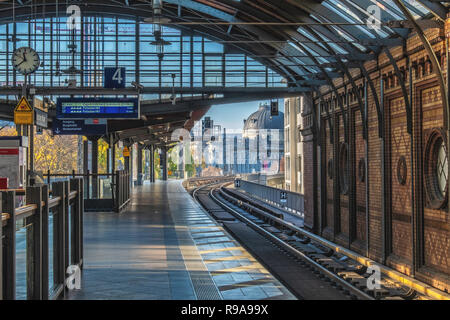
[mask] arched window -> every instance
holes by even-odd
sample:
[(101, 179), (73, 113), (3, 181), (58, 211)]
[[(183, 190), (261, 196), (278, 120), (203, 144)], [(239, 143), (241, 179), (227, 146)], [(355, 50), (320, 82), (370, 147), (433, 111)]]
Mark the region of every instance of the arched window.
[(427, 197), (427, 205), (432, 208), (439, 209), (446, 207), (448, 192), (448, 168), (447, 143), (444, 132), (440, 129), (432, 129), (427, 136), (424, 156), (424, 173), (425, 189)]
[(439, 191), (440, 192), (442, 197), (445, 197), (446, 193), (447, 182), (448, 176), (448, 162), (446, 146), (442, 140), (439, 145), (437, 151), (436, 166), (435, 171), (436, 169), (436, 177), (438, 185)]
[(348, 147), (346, 143), (341, 143), (339, 151), (339, 180), (340, 190), (342, 194), (346, 194), (348, 193), (349, 185), (349, 174), (348, 151)]

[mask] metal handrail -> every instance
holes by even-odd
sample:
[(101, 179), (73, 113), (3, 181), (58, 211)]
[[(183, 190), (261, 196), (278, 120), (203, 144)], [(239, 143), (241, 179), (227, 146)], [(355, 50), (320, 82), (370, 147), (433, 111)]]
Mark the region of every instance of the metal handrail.
[[(28, 214), (32, 211), (36, 210), (38, 206), (35, 204), (28, 204), (30, 205), (26, 205), (16, 208), (15, 211), (15, 215), (20, 219), (22, 215), (26, 215)], [(48, 202), (49, 206), (49, 208), (52, 208), (58, 205), (61, 200), (61, 197), (57, 196), (59, 197), (50, 198)], [(69, 193), (69, 200), (71, 200), (77, 197), (78, 192), (77, 191), (73, 191)], [(2, 213), (2, 221), (7, 221), (9, 218), (9, 214), (5, 213)], [(41, 201), (41, 205), (43, 208), (46, 204), (45, 201)]]
[(82, 177), (101, 176), (112, 176), (115, 174), (113, 173), (90, 173), (86, 174), (82, 173), (63, 173), (59, 174), (55, 173), (47, 174), (49, 173), (44, 173), (43, 176), (46, 177)]
[(75, 198), (76, 198), (77, 194), (77, 191), (73, 191), (69, 193), (69, 200), (71, 200)]
[[(1, 193), (4, 202), (0, 212), (1, 226), (0, 253), (3, 257), (3, 267), (0, 267), (0, 279), (3, 279), (3, 284), (0, 288), (0, 299), (12, 300), (16, 298), (16, 221), (26, 219), (26, 239), (27, 299), (35, 300), (59, 298), (65, 294), (64, 287), (67, 267), (71, 264), (82, 266), (83, 262), (83, 214), (84, 210), (83, 191), (83, 179), (75, 178), (68, 181), (55, 182), (51, 185), (52, 193), (48, 184), (26, 188), (26, 200), (28, 204), (16, 208), (16, 190), (8, 190)], [(63, 288), (57, 291), (50, 292), (49, 275), (49, 262), (51, 251), (54, 257), (60, 257), (53, 261), (53, 288)], [(55, 241), (52, 246), (45, 240), (52, 231)], [(53, 214), (53, 231), (49, 230), (50, 209)], [(51, 192), (54, 196), (50, 199)]]
[(29, 216), (34, 214), (34, 211), (39, 207), (35, 204), (29, 204), (15, 209), (15, 213), (16, 217), (20, 219), (23, 216)]
[(61, 197), (59, 196), (55, 197), (50, 198), (48, 204), (50, 209), (51, 208), (52, 208), (58, 205), (59, 205), (60, 201), (61, 201)]

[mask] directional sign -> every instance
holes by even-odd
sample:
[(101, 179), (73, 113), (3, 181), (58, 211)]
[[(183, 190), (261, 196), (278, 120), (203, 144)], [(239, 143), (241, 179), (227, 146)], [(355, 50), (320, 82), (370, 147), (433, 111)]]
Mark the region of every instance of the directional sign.
[(56, 117), (61, 120), (74, 119), (80, 120), (89, 119), (140, 119), (139, 98), (59, 98), (57, 101), (57, 108)]
[(286, 203), (287, 201), (287, 192), (281, 191), (280, 194), (280, 202), (282, 203)]
[(14, 121), (16, 125), (33, 125), (34, 123), (34, 113), (33, 109), (25, 97), (22, 97), (15, 109), (14, 112)]
[(89, 136), (102, 135), (106, 134), (107, 130), (107, 124), (89, 124), (85, 122), (87, 121), (81, 120), (62, 120), (54, 119), (53, 121), (52, 130), (54, 135), (80, 135)]
[(278, 101), (271, 101), (271, 116), (278, 116), (279, 114), (279, 112)]
[(130, 151), (128, 147), (126, 145), (123, 150), (123, 156), (126, 157), (130, 157)]
[(125, 87), (126, 77), (126, 69), (123, 67), (105, 67), (104, 70), (104, 87), (107, 88), (123, 88)]
[(48, 113), (36, 108), (35, 111), (36, 126), (38, 126), (43, 128), (47, 128), (48, 126)]

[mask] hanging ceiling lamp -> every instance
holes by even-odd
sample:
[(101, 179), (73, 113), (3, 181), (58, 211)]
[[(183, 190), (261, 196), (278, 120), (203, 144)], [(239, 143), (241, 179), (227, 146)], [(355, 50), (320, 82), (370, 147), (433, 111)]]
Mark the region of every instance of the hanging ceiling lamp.
[(155, 40), (149, 44), (157, 46), (157, 53), (159, 60), (163, 60), (164, 56), (164, 46), (171, 45), (171, 43), (163, 39), (162, 30), (162, 24), (169, 23), (170, 19), (162, 16), (162, 11), (163, 5), (162, 0), (154, 0), (152, 5), (153, 9), (153, 17), (144, 19), (144, 22), (154, 24), (154, 34)]

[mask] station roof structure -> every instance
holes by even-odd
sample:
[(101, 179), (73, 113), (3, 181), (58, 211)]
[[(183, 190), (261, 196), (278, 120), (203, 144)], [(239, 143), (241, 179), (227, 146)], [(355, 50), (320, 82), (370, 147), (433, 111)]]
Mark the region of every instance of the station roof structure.
[[(417, 0), (287, 0), (283, 1), (267, 0), (137, 0), (43, 1), (0, 1), (0, 26), (7, 26), (7, 37), (0, 40), (14, 46), (18, 45), (18, 38), (28, 35), (28, 42), (61, 41), (61, 37), (69, 37), (70, 33), (58, 31), (53, 24), (66, 23), (68, 5), (78, 5), (81, 9), (83, 22), (101, 26), (116, 26), (110, 36), (101, 30), (112, 42), (133, 41), (132, 37), (138, 38), (135, 49), (121, 53), (119, 44), (106, 55), (116, 56), (114, 63), (119, 64), (128, 57), (135, 65), (131, 68), (135, 86), (128, 85), (126, 89), (110, 92), (96, 82), (88, 83), (86, 76), (73, 87), (54, 82), (34, 80), (36, 94), (48, 96), (133, 94), (136, 90), (152, 99), (144, 99), (142, 112), (144, 117), (133, 129), (112, 123), (111, 130), (134, 141), (150, 141), (148, 137), (158, 127), (165, 128), (185, 126), (203, 115), (212, 104), (287, 97), (314, 90), (323, 85), (333, 87), (332, 78), (350, 76), (349, 69), (358, 68), (364, 72), (363, 62), (374, 58), (386, 48), (403, 44), (413, 28), (412, 16), (419, 27), (423, 29), (444, 24), (448, 10), (447, 1)], [(149, 58), (143, 66), (148, 48), (143, 44), (147, 36), (144, 25), (154, 26), (148, 41), (158, 47), (158, 39), (150, 42), (156, 25), (162, 25), (163, 39), (172, 42), (179, 38), (176, 55), (170, 51), (164, 55), (170, 61), (181, 60), (181, 66), (177, 66), (176, 81), (163, 74), (163, 70), (173, 71), (160, 60), (159, 75), (145, 83), (145, 77), (152, 78), (149, 65), (159, 63)], [(0, 74), (0, 81), (7, 84), (0, 89), (0, 96), (6, 99), (0, 111), (0, 115), (8, 116), (8, 95), (18, 95), (20, 88), (15, 75), (13, 83), (7, 74)], [(34, 21), (44, 25), (42, 31), (30, 30), (22, 34), (15, 24), (23, 21)], [(1, 64), (7, 67), (10, 51), (2, 49), (0, 53)], [(75, 66), (88, 74), (88, 66), (79, 57)], [(168, 98), (171, 93), (181, 98), (174, 104)], [(182, 79), (187, 64), (189, 68), (190, 79)], [(90, 41), (86, 37), (76, 35), (76, 42)], [(213, 43), (220, 47), (210, 51), (204, 48)], [(46, 71), (53, 77), (55, 61)], [(129, 24), (129, 35), (120, 27)], [(77, 57), (83, 55), (79, 50), (86, 45), (79, 45)], [(106, 44), (108, 39), (96, 39)], [(66, 63), (70, 68), (70, 59), (66, 57)], [(140, 90), (135, 87), (137, 82), (141, 84)], [(50, 32), (45, 31), (45, 20)], [(170, 142), (167, 131), (165, 142)], [(69, 55), (63, 49), (59, 53)], [(234, 66), (233, 59), (240, 60)]]

